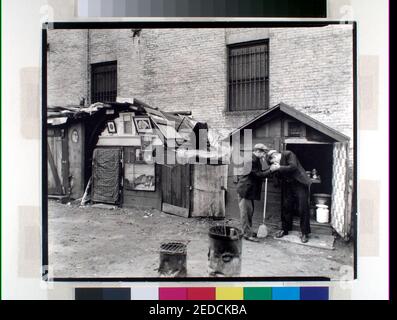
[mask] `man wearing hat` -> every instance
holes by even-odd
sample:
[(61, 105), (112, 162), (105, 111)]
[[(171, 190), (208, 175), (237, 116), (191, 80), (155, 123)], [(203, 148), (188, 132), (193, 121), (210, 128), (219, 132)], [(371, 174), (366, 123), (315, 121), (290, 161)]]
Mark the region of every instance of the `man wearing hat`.
[(310, 231), (309, 193), (309, 189), (311, 184), (311, 180), (307, 175), (296, 156), (292, 151), (288, 151), (279, 152), (275, 150), (270, 150), (267, 154), (267, 160), (270, 165), (269, 171), (276, 174), (282, 180), (283, 196), (283, 205), (281, 218), (282, 222), (282, 229), (276, 235), (276, 237), (280, 238), (287, 234), (292, 229), (293, 219), (293, 213), (296, 208), (300, 218), (301, 240), (302, 244), (307, 242)]
[(252, 219), (254, 211), (254, 200), (260, 200), (261, 194), (262, 183), (270, 174), (269, 168), (263, 172), (262, 167), (261, 159), (265, 159), (266, 153), (269, 149), (263, 144), (259, 143), (254, 146), (252, 154), (249, 158), (244, 160), (244, 166), (243, 171), (239, 177), (237, 188), (240, 216), (244, 238), (248, 240), (257, 242), (258, 240), (252, 230)]

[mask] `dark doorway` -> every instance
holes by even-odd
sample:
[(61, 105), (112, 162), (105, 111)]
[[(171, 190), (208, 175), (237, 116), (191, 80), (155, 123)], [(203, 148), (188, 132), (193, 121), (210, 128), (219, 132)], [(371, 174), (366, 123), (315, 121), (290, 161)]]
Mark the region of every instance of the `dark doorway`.
[[(320, 177), (319, 181), (313, 182), (310, 188), (310, 200), (311, 221), (312, 229), (315, 228), (318, 232), (319, 230), (314, 226), (319, 224), (315, 220), (315, 212), (316, 208), (312, 194), (321, 193), (332, 195), (333, 154), (333, 144), (287, 144), (286, 149), (295, 153), (305, 171), (311, 171), (315, 169)], [(299, 225), (299, 219), (295, 217), (294, 224)], [(294, 215), (298, 216), (297, 211)]]
[(291, 151), (295, 153), (301, 164), (306, 171), (311, 171), (315, 168), (320, 178), (321, 183), (313, 183), (311, 189), (311, 193), (324, 193), (331, 194), (332, 190), (332, 167), (333, 163), (332, 159), (333, 151), (333, 144), (287, 144), (286, 149)]

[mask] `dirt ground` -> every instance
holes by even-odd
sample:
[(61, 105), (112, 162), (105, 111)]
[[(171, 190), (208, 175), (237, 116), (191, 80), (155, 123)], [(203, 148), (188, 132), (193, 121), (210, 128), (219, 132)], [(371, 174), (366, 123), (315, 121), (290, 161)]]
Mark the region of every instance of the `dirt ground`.
[[(164, 213), (157, 210), (151, 210), (118, 208), (113, 210), (88, 206), (80, 208), (77, 204), (62, 204), (51, 199), (48, 206), (48, 225), (49, 265), (55, 277), (158, 277), (160, 243), (169, 240), (188, 240), (187, 253), (187, 277), (208, 277), (208, 230), (211, 225), (224, 223), (202, 218), (184, 218)], [(319, 249), (273, 239), (271, 235), (262, 243), (256, 243), (243, 240), (242, 267), (241, 276), (245, 277), (323, 276), (338, 280), (343, 276), (341, 266), (353, 266), (353, 244), (338, 239), (335, 244), (335, 250)], [(237, 221), (228, 221), (232, 225)]]

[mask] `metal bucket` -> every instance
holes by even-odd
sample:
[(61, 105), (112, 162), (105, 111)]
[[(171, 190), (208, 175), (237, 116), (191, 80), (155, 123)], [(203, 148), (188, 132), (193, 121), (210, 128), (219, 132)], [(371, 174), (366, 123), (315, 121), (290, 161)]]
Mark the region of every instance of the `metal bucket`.
[(223, 226), (214, 226), (209, 229), (209, 242), (208, 261), (209, 275), (214, 277), (219, 276), (239, 276), (241, 272), (242, 241), (243, 234), (241, 230), (235, 227)]

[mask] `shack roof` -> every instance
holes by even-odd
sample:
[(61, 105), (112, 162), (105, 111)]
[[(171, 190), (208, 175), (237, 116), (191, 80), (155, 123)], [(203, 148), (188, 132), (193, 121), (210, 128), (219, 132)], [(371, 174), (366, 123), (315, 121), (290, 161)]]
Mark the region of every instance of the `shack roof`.
[(338, 142), (343, 142), (351, 139), (347, 136), (328, 126), (313, 118), (282, 102), (280, 103), (273, 107), (265, 111), (236, 129), (231, 132), (228, 137), (230, 137), (238, 133), (242, 130), (249, 128), (257, 122), (261, 121), (261, 122), (272, 119), (275, 113), (280, 112), (284, 113), (297, 120), (329, 137)]
[[(47, 112), (47, 125), (54, 126), (64, 125), (70, 121), (85, 121), (94, 119), (101, 122), (104, 127), (106, 121), (111, 120), (120, 113), (129, 111), (134, 112), (136, 116), (146, 116), (150, 118), (155, 128), (159, 129), (156, 132), (161, 141), (166, 145), (176, 149), (182, 146), (185, 148), (195, 140), (195, 135), (199, 126), (203, 122), (199, 122), (190, 117), (191, 112), (187, 111), (171, 112), (166, 112), (151, 106), (137, 99), (130, 99), (130, 102), (114, 102), (106, 103), (98, 102), (88, 106), (71, 105), (65, 106), (56, 106), (48, 107)], [(227, 152), (219, 146), (220, 139), (216, 137), (213, 133), (207, 132), (206, 138), (209, 150), (191, 150), (187, 152), (180, 151), (179, 155), (185, 157), (198, 156), (204, 158), (223, 157)], [(208, 128), (206, 123), (204, 127)]]

